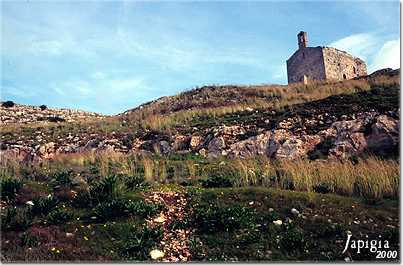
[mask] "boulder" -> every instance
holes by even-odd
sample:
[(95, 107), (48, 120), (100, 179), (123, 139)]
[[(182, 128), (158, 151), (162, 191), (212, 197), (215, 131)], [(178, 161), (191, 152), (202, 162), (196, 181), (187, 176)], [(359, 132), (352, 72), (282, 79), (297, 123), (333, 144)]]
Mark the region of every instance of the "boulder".
[(386, 156), (390, 155), (397, 154), (399, 147), (399, 120), (385, 115), (379, 115), (376, 119), (371, 128), (371, 132), (367, 139), (368, 145), (368, 149), (372, 152), (376, 154)]
[(215, 137), (209, 142), (208, 147), (208, 157), (218, 157), (222, 155), (223, 155), (223, 151), (226, 145), (225, 146), (225, 141), (223, 137)]
[(37, 152), (39, 156), (41, 156), (43, 158), (48, 159), (53, 157), (55, 153), (55, 148), (56, 144), (54, 142), (50, 142), (40, 146)]
[(275, 154), (275, 157), (279, 159), (296, 159), (300, 158), (305, 154), (304, 151), (304, 143), (302, 140), (295, 137), (291, 137), (293, 138), (288, 139), (282, 144), (280, 145)]
[(175, 136), (175, 137), (172, 148), (173, 148), (173, 150), (177, 151), (181, 150), (185, 150), (189, 149), (190, 137), (181, 135), (177, 135), (179, 136)]
[(237, 142), (231, 145), (228, 152), (228, 156), (231, 158), (239, 157), (242, 158), (248, 158), (253, 157), (259, 155), (261, 156), (266, 155), (268, 142), (270, 137), (270, 132), (266, 132), (266, 133), (255, 136), (239, 142)]
[(189, 146), (190, 144), (190, 149), (194, 151), (195, 150), (199, 149), (202, 144), (203, 138), (200, 136), (191, 136)]
[(291, 136), (291, 133), (288, 131), (284, 129), (280, 129), (276, 130), (273, 130), (271, 134), (268, 142), (267, 149), (266, 153), (268, 157), (273, 158), (277, 157), (276, 156), (277, 151), (282, 144)]

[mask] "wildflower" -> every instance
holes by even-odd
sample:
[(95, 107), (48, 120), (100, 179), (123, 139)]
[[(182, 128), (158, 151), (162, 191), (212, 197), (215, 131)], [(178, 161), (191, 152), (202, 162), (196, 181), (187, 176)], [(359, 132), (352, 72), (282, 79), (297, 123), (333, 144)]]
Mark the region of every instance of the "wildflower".
[(56, 253), (60, 253), (60, 250), (56, 250)]
[(151, 258), (155, 260), (160, 258), (164, 257), (164, 252), (161, 251), (157, 249), (155, 249), (151, 251), (150, 254)]
[(51, 198), (53, 196), (50, 194), (48, 194), (47, 198)]
[(55, 251), (56, 249), (57, 248), (53, 247), (52, 246), (51, 251)]
[(272, 222), (274, 223), (274, 224), (279, 226), (282, 225), (283, 221), (282, 223), (282, 220), (277, 220)]
[(255, 202), (251, 201), (250, 200), (249, 205), (253, 205), (254, 203)]
[(86, 226), (88, 227), (86, 228), (91, 229), (91, 225), (90, 224)]
[(107, 225), (105, 224), (102, 226), (107, 227)]
[(89, 240), (87, 236), (82, 237), (84, 238), (84, 240), (88, 241)]
[(29, 205), (33, 206), (35, 204), (31, 201), (27, 201), (26, 204)]
[(80, 217), (77, 217), (76, 220), (80, 220)]
[(293, 208), (292, 207), (291, 212), (292, 214), (297, 215), (299, 214), (299, 211), (297, 209)]

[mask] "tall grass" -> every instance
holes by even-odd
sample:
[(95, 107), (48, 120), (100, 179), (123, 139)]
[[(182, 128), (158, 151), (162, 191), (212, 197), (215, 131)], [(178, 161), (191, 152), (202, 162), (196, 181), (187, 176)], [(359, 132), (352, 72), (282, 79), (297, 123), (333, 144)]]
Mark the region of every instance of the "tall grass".
[(25, 166), (12, 159), (1, 160), (0, 176), (14, 176), (19, 178), (23, 177), (27, 167), (42, 171), (45, 175), (51, 168), (70, 168), (83, 172), (92, 167), (97, 169), (97, 177), (102, 178), (112, 174), (123, 174), (133, 176), (143, 176), (148, 183), (172, 183), (181, 184), (186, 182), (192, 185), (199, 185), (199, 180), (209, 178), (216, 175), (227, 177), (233, 180), (234, 185), (239, 187), (252, 186), (260, 186), (311, 192), (325, 192), (376, 199), (383, 198), (398, 198), (399, 193), (400, 173), (399, 161), (393, 160), (382, 160), (375, 157), (360, 159), (357, 164), (350, 161), (313, 161), (305, 160), (283, 161), (273, 161), (263, 157), (257, 157), (253, 159), (239, 159), (231, 160), (223, 159), (206, 160), (201, 158), (196, 160), (190, 159), (172, 159), (165, 157), (152, 157), (125, 155), (111, 151), (96, 153), (92, 152), (68, 155), (60, 155), (53, 161), (41, 164), (35, 163)]

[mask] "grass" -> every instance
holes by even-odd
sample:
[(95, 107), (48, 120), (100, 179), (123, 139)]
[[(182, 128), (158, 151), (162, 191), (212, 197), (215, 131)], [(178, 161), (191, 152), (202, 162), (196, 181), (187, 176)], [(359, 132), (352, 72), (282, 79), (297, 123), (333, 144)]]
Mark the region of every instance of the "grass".
[(94, 181), (121, 174), (134, 178), (143, 178), (148, 183), (191, 185), (220, 186), (233, 186), (238, 187), (259, 186), (310, 192), (315, 191), (323, 193), (333, 193), (350, 196), (359, 196), (374, 200), (381, 198), (398, 198), (400, 174), (399, 162), (392, 159), (382, 159), (375, 157), (362, 158), (355, 160), (338, 161), (306, 160), (284, 161), (271, 161), (264, 157), (257, 157), (253, 159), (227, 159), (223, 158), (211, 160), (196, 156), (190, 160), (184, 155), (181, 160), (179, 156), (171, 157), (143, 157), (118, 153), (109, 151), (105, 152), (81, 154), (63, 155), (42, 167), (33, 164), (27, 168), (22, 166), (19, 171), (15, 169), (10, 171), (8, 167), (15, 167), (15, 162), (11, 159), (3, 159), (0, 171), (1, 175), (5, 176), (29, 177), (54, 174), (56, 178), (65, 173), (64, 168), (68, 168), (74, 176), (78, 174), (86, 175), (89, 180)]
[[(1, 161), (2, 182), (16, 179), (23, 185), (17, 189), (10, 185), (8, 200), (2, 213), (2, 252), (4, 261), (107, 261), (148, 260), (151, 249), (158, 247), (162, 234), (158, 227), (148, 228), (146, 220), (162, 211), (164, 206), (144, 201), (146, 196), (154, 191), (185, 193), (189, 203), (184, 206), (189, 215), (186, 219), (171, 224), (171, 229), (190, 228), (193, 232), (188, 239), (193, 261), (225, 261), (342, 260), (345, 256), (340, 254), (348, 230), (355, 235), (365, 234), (372, 238), (379, 235), (390, 240), (392, 247), (397, 249), (398, 212), (399, 163), (394, 160), (383, 160), (371, 157), (356, 161), (292, 161), (274, 162), (261, 158), (246, 160), (207, 160), (196, 156), (150, 157), (139, 157), (110, 153), (90, 153), (84, 154), (64, 155), (45, 163), (33, 163), (16, 167), (14, 161), (7, 159)], [(355, 260), (374, 260), (373, 254), (358, 255), (352, 252), (349, 256)], [(88, 186), (74, 186), (71, 180), (80, 175), (87, 181)], [(291, 214), (291, 208), (296, 208), (303, 216)], [(281, 219), (284, 225), (278, 226), (272, 223)], [(32, 201), (33, 207), (26, 202)]]

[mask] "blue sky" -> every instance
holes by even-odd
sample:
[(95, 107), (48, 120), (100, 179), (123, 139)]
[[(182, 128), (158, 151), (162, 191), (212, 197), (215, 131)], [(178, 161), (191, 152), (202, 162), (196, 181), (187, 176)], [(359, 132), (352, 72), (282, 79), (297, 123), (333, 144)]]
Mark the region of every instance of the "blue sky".
[(173, 95), (185, 90), (208, 84), (251, 84), (274, 83), (285, 84), (287, 79), (285, 61), (297, 48), (296, 34), (301, 30), (308, 31), (309, 46), (331, 46), (345, 50), (367, 61), (369, 72), (385, 67), (400, 68), (400, 3), (396, 1), (373, 2), (361, 1), (304, 2), (298, 1), (216, 1), (195, 2), (181, 1), (130, 1), (122, 2), (100, 1), (70, 2), (52, 1), (2, 1), (1, 6), (1, 52), (2, 70), (1, 99), (25, 104), (75, 108), (107, 114), (115, 114), (162, 96)]

